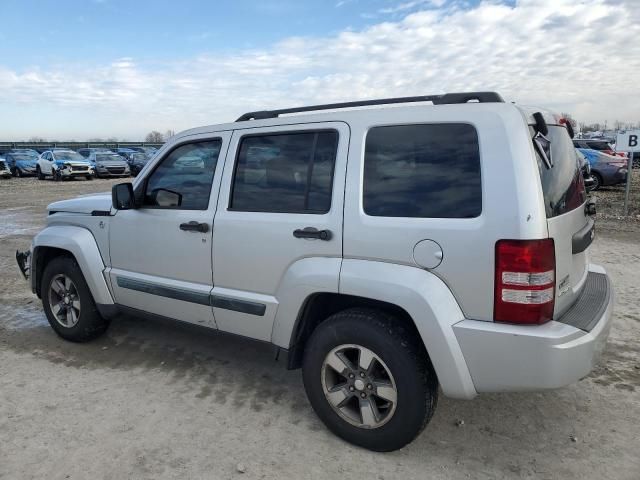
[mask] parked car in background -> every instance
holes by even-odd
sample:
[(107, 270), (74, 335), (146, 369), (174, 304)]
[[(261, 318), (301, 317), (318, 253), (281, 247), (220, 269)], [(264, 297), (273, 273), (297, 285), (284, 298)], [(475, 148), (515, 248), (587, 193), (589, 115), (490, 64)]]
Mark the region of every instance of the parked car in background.
[(131, 155), (128, 161), (130, 168), (132, 176), (136, 177), (152, 157), (152, 156), (145, 153), (138, 152)]
[(5, 178), (11, 178), (12, 174), (7, 165), (6, 161), (4, 157), (0, 157), (0, 177)]
[(611, 186), (625, 183), (628, 170), (627, 161), (617, 156), (608, 155), (602, 152), (591, 149), (585, 149), (579, 148), (578, 151), (583, 154), (589, 163), (591, 168), (591, 173), (594, 183), (591, 190), (597, 190), (603, 186)]
[(52, 176), (54, 180), (58, 181), (69, 178), (83, 177), (89, 180), (93, 179), (94, 173), (92, 165), (81, 155), (73, 150), (65, 149), (53, 149), (44, 152), (38, 159), (36, 169), (36, 173), (39, 180), (43, 180), (48, 176)]
[(574, 137), (573, 141), (575, 148), (588, 149), (595, 150), (606, 154), (614, 156), (618, 156), (626, 158), (627, 154), (623, 152), (616, 152), (611, 142), (607, 140), (601, 139), (575, 139)]
[[(7, 165), (13, 176), (21, 177), (24, 176), (32, 176), (36, 174), (36, 166), (38, 158), (38, 155), (28, 150), (21, 151), (12, 151), (6, 154), (5, 157)], [(25, 152), (27, 153), (20, 153)]]
[(86, 158), (93, 166), (95, 174), (98, 177), (130, 176), (130, 167), (124, 158), (117, 154), (109, 151), (102, 151), (100, 152), (93, 152)]
[(138, 146), (140, 147), (128, 147), (131, 149), (148, 155), (152, 155), (156, 153), (158, 149), (154, 147), (142, 146)]
[(116, 153), (127, 160), (128, 161), (130, 161), (131, 157), (136, 153), (141, 153), (129, 148), (118, 148), (111, 150), (115, 153)]
[(82, 148), (77, 150), (77, 152), (85, 158), (89, 157), (92, 153), (104, 152), (111, 153), (113, 152), (109, 149), (104, 147), (97, 147), (93, 148), (92, 147), (88, 148)]
[(589, 162), (581, 151), (577, 149), (575, 150), (578, 161), (579, 168), (582, 173), (586, 190), (589, 191), (594, 190), (595, 182), (591, 173), (591, 167)]

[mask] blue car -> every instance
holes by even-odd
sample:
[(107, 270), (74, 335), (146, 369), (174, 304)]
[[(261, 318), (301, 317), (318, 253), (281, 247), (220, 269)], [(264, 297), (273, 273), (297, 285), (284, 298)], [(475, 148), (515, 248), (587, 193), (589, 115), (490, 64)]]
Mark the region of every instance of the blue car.
[(611, 186), (625, 183), (628, 171), (626, 159), (616, 156), (609, 155), (597, 150), (582, 148), (576, 149), (582, 153), (589, 163), (591, 167), (591, 175), (594, 182), (592, 190), (597, 190), (603, 186)]
[(11, 151), (4, 155), (8, 166), (13, 176), (19, 177), (36, 175), (36, 167), (38, 158), (38, 154), (26, 153), (29, 151)]

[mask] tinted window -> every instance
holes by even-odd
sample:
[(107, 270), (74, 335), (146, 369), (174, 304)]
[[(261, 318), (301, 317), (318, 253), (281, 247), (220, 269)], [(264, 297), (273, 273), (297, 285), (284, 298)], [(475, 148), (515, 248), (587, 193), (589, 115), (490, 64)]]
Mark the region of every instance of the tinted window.
[(212, 140), (212, 141), (193, 143), (180, 146), (171, 152), (150, 175), (146, 183), (145, 193), (143, 202), (144, 206), (198, 210), (206, 210), (208, 206), (210, 193), (214, 174), (221, 147), (221, 140)]
[(336, 131), (323, 131), (270, 135), (252, 136), (242, 139), (238, 153), (230, 208), (235, 210), (295, 213), (325, 213), (329, 211), (331, 203), (332, 183), (338, 136)]
[(374, 216), (403, 217), (461, 218), (477, 217), (481, 212), (482, 206), (479, 147), (477, 133), (473, 126), (465, 124), (425, 124), (421, 125), (389, 126), (372, 128), (367, 135), (364, 168), (364, 210), (366, 214)]
[[(540, 174), (547, 218), (555, 217), (581, 206), (586, 198), (583, 176), (580, 172), (578, 156), (565, 127), (548, 125), (549, 132), (547, 136), (550, 142), (552, 167), (548, 169), (536, 151)], [(530, 130), (533, 136), (534, 132), (532, 128)]]
[(611, 150), (611, 148), (609, 144), (605, 142), (587, 142), (586, 144), (587, 148), (590, 148), (594, 150), (600, 151)]

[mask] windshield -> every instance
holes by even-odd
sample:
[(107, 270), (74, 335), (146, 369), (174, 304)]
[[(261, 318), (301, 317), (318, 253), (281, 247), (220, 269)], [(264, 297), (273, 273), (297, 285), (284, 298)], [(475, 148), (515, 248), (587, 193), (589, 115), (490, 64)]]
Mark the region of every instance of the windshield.
[(100, 155), (96, 155), (96, 161), (122, 160), (122, 159), (119, 155), (113, 154), (98, 154)]
[(148, 156), (142, 153), (137, 153), (132, 155), (131, 156), (132, 160), (138, 162), (146, 163), (148, 160)]
[[(580, 171), (578, 156), (565, 127), (548, 125), (549, 132), (547, 137), (550, 142), (551, 159), (552, 167), (548, 168), (538, 152), (536, 151), (544, 199), (547, 218), (551, 218), (563, 214), (581, 206), (586, 199), (586, 194), (583, 177)], [(532, 138), (535, 132), (531, 127)]]
[(69, 161), (85, 161), (83, 156), (73, 151), (53, 151), (56, 160)]
[(594, 150), (601, 151), (606, 151), (613, 150), (613, 148), (608, 143), (604, 142), (587, 142), (588, 147)]
[(7, 159), (11, 159), (15, 161), (35, 161), (37, 160), (37, 156), (23, 153), (17, 154), (13, 153), (15, 154), (7, 154)]

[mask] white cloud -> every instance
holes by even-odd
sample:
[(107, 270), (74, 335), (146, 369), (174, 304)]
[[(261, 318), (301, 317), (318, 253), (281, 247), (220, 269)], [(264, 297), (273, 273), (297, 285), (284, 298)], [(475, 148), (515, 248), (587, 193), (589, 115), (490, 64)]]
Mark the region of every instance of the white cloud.
[[(244, 111), (364, 98), (438, 93), (469, 90), (497, 90), (508, 99), (568, 111), (583, 121), (640, 121), (640, 13), (628, 3), (605, 0), (519, 0), (514, 7), (488, 0), (473, 8), (436, 7), (438, 0), (427, 10), (413, 13), (398, 21), (379, 23), (361, 31), (346, 31), (326, 38), (290, 38), (262, 50), (244, 50), (231, 55), (209, 54), (157, 64), (126, 57), (91, 67), (87, 62), (20, 71), (0, 66), (0, 103), (21, 112), (20, 122), (0, 116), (0, 127), (14, 137), (37, 135), (62, 137), (111, 136), (141, 137), (152, 128), (183, 128), (232, 120)], [(50, 117), (36, 114), (41, 110), (70, 112), (64, 122), (50, 122)]]

